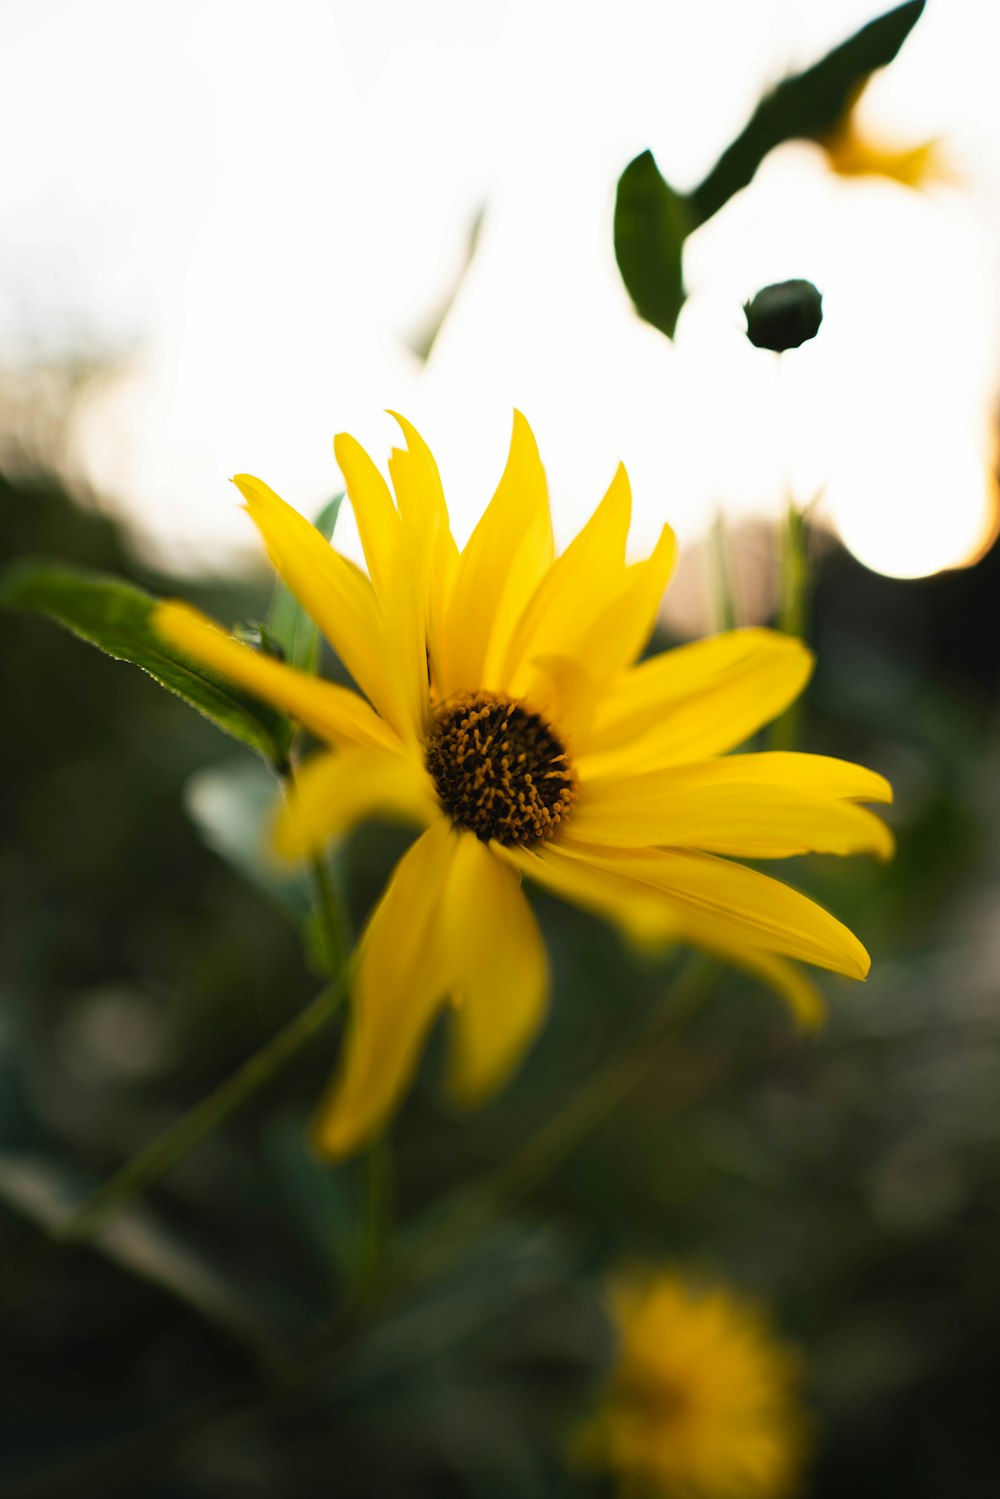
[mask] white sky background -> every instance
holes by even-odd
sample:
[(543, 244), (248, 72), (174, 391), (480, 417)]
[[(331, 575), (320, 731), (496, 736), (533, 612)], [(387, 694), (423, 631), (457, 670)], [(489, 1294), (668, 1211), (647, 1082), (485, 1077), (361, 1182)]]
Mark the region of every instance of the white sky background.
[[(128, 357), (119, 377), (96, 390), (78, 415), (73, 457), (95, 486), (139, 519), (155, 552), (179, 566), (220, 567), (250, 536), (227, 475), (249, 469), (309, 513), (339, 485), (330, 450), (333, 431), (351, 429), (381, 460), (394, 435), (382, 408), (396, 406), (420, 425), (439, 459), (458, 534), (466, 535), (499, 477), (515, 403), (533, 422), (548, 470), (559, 536), (566, 539), (594, 505), (620, 457), (632, 474), (640, 546), (669, 518), (685, 539), (700, 535), (720, 503), (731, 515), (778, 511), (781, 480), (772, 359), (745, 343), (740, 303), (763, 282), (809, 275), (825, 292), (826, 321), (818, 339), (785, 361), (784, 458), (802, 500), (826, 483), (828, 509), (861, 559), (891, 572), (920, 573), (961, 560), (983, 541), (1000, 343), (1000, 90), (1000, 7), (995, 0), (932, 0), (901, 56), (865, 99), (871, 130), (905, 145), (942, 133), (964, 183), (917, 195), (891, 184), (835, 180), (811, 146), (776, 151), (750, 187), (689, 242), (684, 270), (691, 293), (673, 346), (635, 318), (613, 261), (614, 182), (630, 157), (648, 145), (675, 187), (692, 187), (742, 125), (765, 84), (812, 59), (884, 7), (875, 0), (620, 0), (614, 6), (582, 0), (368, 0), (3, 0), (0, 24), (0, 364), (88, 345)], [(479, 253), (424, 371), (405, 345), (450, 287), (478, 206), (487, 209)]]

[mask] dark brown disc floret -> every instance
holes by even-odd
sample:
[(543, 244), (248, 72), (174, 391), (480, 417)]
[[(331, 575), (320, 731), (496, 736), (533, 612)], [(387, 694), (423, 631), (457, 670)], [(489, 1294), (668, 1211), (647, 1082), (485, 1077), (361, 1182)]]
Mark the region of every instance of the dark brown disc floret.
[(473, 832), (484, 842), (493, 839), (507, 845), (528, 845), (550, 836), (572, 806), (576, 785), (565, 747), (543, 718), (518, 702), (499, 694), (481, 692), (458, 697), (438, 706), (426, 748), (426, 764), (443, 807), (456, 824)]

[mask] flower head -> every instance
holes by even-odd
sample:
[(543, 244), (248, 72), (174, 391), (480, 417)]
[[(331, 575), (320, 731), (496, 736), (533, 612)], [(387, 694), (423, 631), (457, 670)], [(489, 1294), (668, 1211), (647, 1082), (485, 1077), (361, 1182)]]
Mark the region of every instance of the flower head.
[(912, 146), (898, 147), (876, 141), (858, 124), (859, 102), (868, 82), (866, 78), (855, 92), (847, 108), (831, 130), (819, 139), (833, 172), (842, 177), (880, 177), (912, 189), (920, 189), (934, 182), (947, 182), (953, 176), (942, 155), (941, 143), (936, 137)]
[(795, 1490), (808, 1445), (806, 1421), (799, 1401), (799, 1361), (795, 1353), (777, 1340), (761, 1310), (723, 1289), (702, 1286), (674, 1273), (661, 1273), (620, 1278), (611, 1288), (611, 1309), (619, 1344), (615, 1366), (599, 1409), (577, 1442), (580, 1460), (619, 1476), (621, 1494), (643, 1499), (782, 1499)]
[(330, 747), (306, 761), (275, 830), (278, 849), (291, 859), (310, 855), (369, 815), (391, 815), (420, 829), (366, 926), (356, 956), (352, 1021), (343, 1067), (320, 1113), (315, 1139), (329, 1155), (348, 1153), (379, 1129), (412, 1076), (425, 1035), (443, 1006), (453, 1013), (451, 1089), (459, 1101), (474, 1102), (498, 1086), (517, 1062), (543, 1017), (548, 984), (544, 944), (520, 884), (525, 877), (611, 920), (640, 942), (693, 944), (737, 964), (777, 988), (804, 1020), (815, 1019), (820, 1000), (796, 960), (863, 979), (870, 960), (858, 940), (827, 912), (788, 886), (733, 861), (823, 852), (890, 854), (891, 834), (860, 802), (891, 799), (884, 778), (847, 762), (802, 754), (727, 755), (788, 706), (809, 678), (812, 658), (800, 642), (760, 628), (737, 631), (641, 661), (674, 560), (676, 543), (668, 526), (646, 561), (625, 563), (631, 490), (621, 467), (596, 512), (564, 552), (555, 556), (544, 471), (528, 423), (517, 413), (506, 467), (498, 489), (463, 551), (454, 544), (436, 463), (418, 433), (400, 418), (406, 445), (388, 460), (393, 493), (363, 448), (344, 434), (334, 444), (361, 535), (369, 575), (338, 554), (308, 522), (255, 477), (235, 479), (277, 569), (325, 634), (354, 680), (356, 691), (302, 673), (236, 642), (183, 603), (161, 605), (156, 627), (175, 645), (290, 714)]

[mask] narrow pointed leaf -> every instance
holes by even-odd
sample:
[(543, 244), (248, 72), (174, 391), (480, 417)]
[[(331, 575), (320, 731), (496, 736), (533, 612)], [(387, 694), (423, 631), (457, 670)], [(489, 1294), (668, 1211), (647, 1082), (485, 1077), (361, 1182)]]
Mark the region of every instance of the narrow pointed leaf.
[(273, 763), (283, 762), (289, 731), (285, 717), (237, 690), (224, 680), (162, 640), (151, 627), (151, 618), (159, 600), (133, 586), (103, 575), (39, 559), (23, 558), (13, 564), (0, 579), (0, 605), (51, 618), (114, 658), (135, 664), (226, 732)]
[(441, 330), (453, 307), (463, 287), (478, 250), (485, 216), (485, 209), (481, 205), (475, 212), (469, 224), (462, 261), (445, 293), (407, 340), (409, 347), (423, 365), (429, 359)]
[(694, 224), (700, 224), (712, 216), (737, 192), (749, 184), (765, 156), (783, 142), (794, 139), (822, 140), (836, 126), (871, 73), (893, 61), (924, 9), (926, 0), (909, 0), (871, 21), (809, 68), (782, 81), (761, 100), (746, 127), (722, 155), (710, 173), (686, 200)]
[[(89, 1242), (93, 1249), (132, 1275), (149, 1282), (190, 1307), (258, 1357), (270, 1356), (277, 1331), (262, 1319), (260, 1308), (233, 1284), (233, 1279), (159, 1220), (147, 1208), (132, 1206), (118, 1212)], [(0, 1200), (22, 1217), (38, 1226), (58, 1242), (63, 1226), (87, 1196), (77, 1175), (62, 1164), (40, 1155), (5, 1151), (0, 1154)]]
[(261, 763), (243, 756), (197, 771), (186, 783), (184, 794), (185, 807), (204, 843), (299, 925), (308, 915), (312, 904), (308, 882), (301, 870), (278, 860), (271, 846), (271, 831), (276, 809), (275, 779)]

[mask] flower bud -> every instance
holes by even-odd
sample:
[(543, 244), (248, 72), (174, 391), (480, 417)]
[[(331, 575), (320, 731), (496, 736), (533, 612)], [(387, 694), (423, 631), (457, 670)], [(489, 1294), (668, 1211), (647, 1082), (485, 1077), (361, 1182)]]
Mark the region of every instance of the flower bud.
[(797, 347), (816, 336), (822, 321), (822, 295), (809, 280), (795, 279), (763, 287), (744, 307), (747, 324), (747, 337), (755, 347), (781, 352)]

